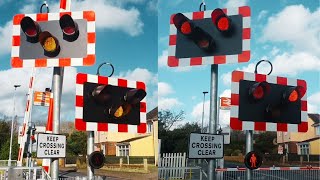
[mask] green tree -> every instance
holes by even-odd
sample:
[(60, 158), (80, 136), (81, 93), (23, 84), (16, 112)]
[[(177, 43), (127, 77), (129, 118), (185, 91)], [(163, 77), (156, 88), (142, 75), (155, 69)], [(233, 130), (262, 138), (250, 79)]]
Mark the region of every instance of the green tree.
[(276, 132), (263, 132), (263, 133), (255, 135), (254, 139), (255, 141), (254, 146), (254, 150), (262, 153), (264, 154), (266, 153), (270, 153), (268, 154), (274, 153), (277, 148), (277, 145), (275, 145), (274, 146), (273, 141), (276, 137), (277, 139)]
[(86, 155), (87, 153), (87, 136), (86, 132), (78, 131), (74, 131), (67, 139), (67, 154), (72, 155)]
[[(1, 148), (0, 157), (0, 159), (5, 160), (7, 160), (9, 156), (10, 146), (10, 138), (7, 138), (7, 141), (5, 142)], [(15, 134), (14, 133), (12, 144), (12, 155), (11, 159), (13, 160), (17, 160), (18, 156), (19, 145), (18, 142), (18, 136)]]

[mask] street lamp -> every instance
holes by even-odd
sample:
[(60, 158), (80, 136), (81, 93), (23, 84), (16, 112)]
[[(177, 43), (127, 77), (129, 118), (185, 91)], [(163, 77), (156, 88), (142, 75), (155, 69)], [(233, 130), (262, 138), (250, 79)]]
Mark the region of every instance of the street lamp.
[(203, 126), (204, 116), (204, 112), (205, 98), (205, 94), (209, 93), (206, 91), (204, 91), (203, 94), (204, 94), (203, 105), (202, 118), (201, 128), (201, 132), (203, 132)]
[(10, 142), (9, 157), (8, 165), (9, 167), (11, 166), (12, 148), (13, 132), (13, 123), (15, 116), (15, 101), (16, 89), (22, 85), (14, 85), (14, 89), (15, 87), (13, 102), (14, 102), (13, 105), (13, 115), (11, 123), (11, 131)]

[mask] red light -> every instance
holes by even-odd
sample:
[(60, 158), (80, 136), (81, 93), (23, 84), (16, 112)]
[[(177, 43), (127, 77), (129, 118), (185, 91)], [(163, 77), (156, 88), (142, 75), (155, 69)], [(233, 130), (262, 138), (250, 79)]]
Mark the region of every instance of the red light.
[(180, 29), (183, 34), (190, 34), (191, 32), (191, 27), (190, 23), (186, 21), (187, 22), (185, 22), (181, 25), (181, 29)]
[(198, 46), (202, 48), (208, 48), (210, 43), (209, 42), (208, 40), (202, 40), (198, 41)]
[(261, 87), (260, 85), (256, 87), (253, 92), (253, 97), (257, 100), (261, 99), (262, 97), (263, 99), (264, 94), (264, 90), (262, 86)]
[(36, 36), (37, 34), (37, 30), (36, 29), (31, 27), (32, 28), (28, 28), (25, 32), (26, 35), (32, 37)]
[(74, 27), (69, 27), (71, 26), (63, 28), (63, 32), (68, 35), (72, 35), (76, 32)]
[(229, 29), (229, 19), (226, 17), (222, 17), (218, 20), (217, 25), (218, 29), (222, 31), (225, 31)]
[(299, 95), (297, 91), (295, 90), (293, 90), (290, 94), (288, 99), (290, 102), (294, 102), (298, 100)]

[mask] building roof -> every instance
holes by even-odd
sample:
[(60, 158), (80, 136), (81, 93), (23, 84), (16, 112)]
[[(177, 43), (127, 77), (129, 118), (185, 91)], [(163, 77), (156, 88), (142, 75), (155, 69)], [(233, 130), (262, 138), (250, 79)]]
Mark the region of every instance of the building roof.
[(315, 123), (311, 125), (314, 126), (318, 126), (320, 123), (320, 114), (308, 114), (309, 118), (313, 120), (312, 121)]
[(143, 135), (141, 136), (135, 137), (124, 140), (117, 143), (117, 144), (120, 143), (125, 143), (128, 142), (126, 143), (130, 142), (140, 139), (150, 136), (151, 135)]
[(158, 107), (155, 107), (155, 108), (148, 112), (146, 116), (147, 116), (147, 120), (151, 120), (156, 121), (158, 120)]
[(298, 144), (301, 143), (309, 142), (314, 141), (320, 139), (320, 137), (317, 137), (309, 139), (299, 142), (297, 142)]

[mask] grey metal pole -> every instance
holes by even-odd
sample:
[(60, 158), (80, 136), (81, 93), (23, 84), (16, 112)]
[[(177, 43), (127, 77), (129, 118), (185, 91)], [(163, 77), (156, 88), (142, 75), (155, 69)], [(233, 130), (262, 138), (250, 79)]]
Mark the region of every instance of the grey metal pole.
[[(59, 134), (60, 132), (60, 111), (61, 97), (63, 80), (64, 68), (58, 67), (54, 67), (53, 72), (53, 77), (52, 88), (53, 94), (53, 134)], [(59, 174), (59, 159), (57, 158), (53, 159), (52, 158), (51, 169), (51, 179), (54, 180), (58, 180)]]
[(88, 131), (87, 136), (87, 172), (88, 180), (93, 180), (94, 172), (94, 170), (89, 164), (88, 158), (90, 154), (94, 151), (94, 131)]
[[(246, 154), (253, 150), (253, 131), (251, 130), (247, 130), (246, 133)], [(251, 180), (252, 178), (252, 170), (248, 169), (246, 171), (246, 180)]]
[(10, 141), (9, 156), (8, 164), (9, 168), (11, 166), (12, 150), (13, 133), (13, 126), (14, 122), (13, 124), (15, 117), (15, 103), (16, 89), (22, 85), (14, 85), (15, 90), (14, 90), (13, 105), (13, 115), (11, 123), (11, 130)]
[(204, 118), (204, 114), (205, 100), (205, 94), (209, 92), (204, 91), (203, 93), (204, 95), (203, 101), (203, 105), (202, 118), (201, 128), (201, 132), (203, 132), (203, 126)]
[[(211, 76), (210, 95), (210, 109), (209, 128), (209, 133), (215, 134), (217, 129), (217, 100), (218, 82), (218, 65), (214, 65), (216, 64), (212, 65), (211, 66)], [(216, 179), (215, 173), (216, 165), (216, 161), (215, 159), (211, 159), (209, 162), (208, 171), (208, 180), (212, 180)]]

